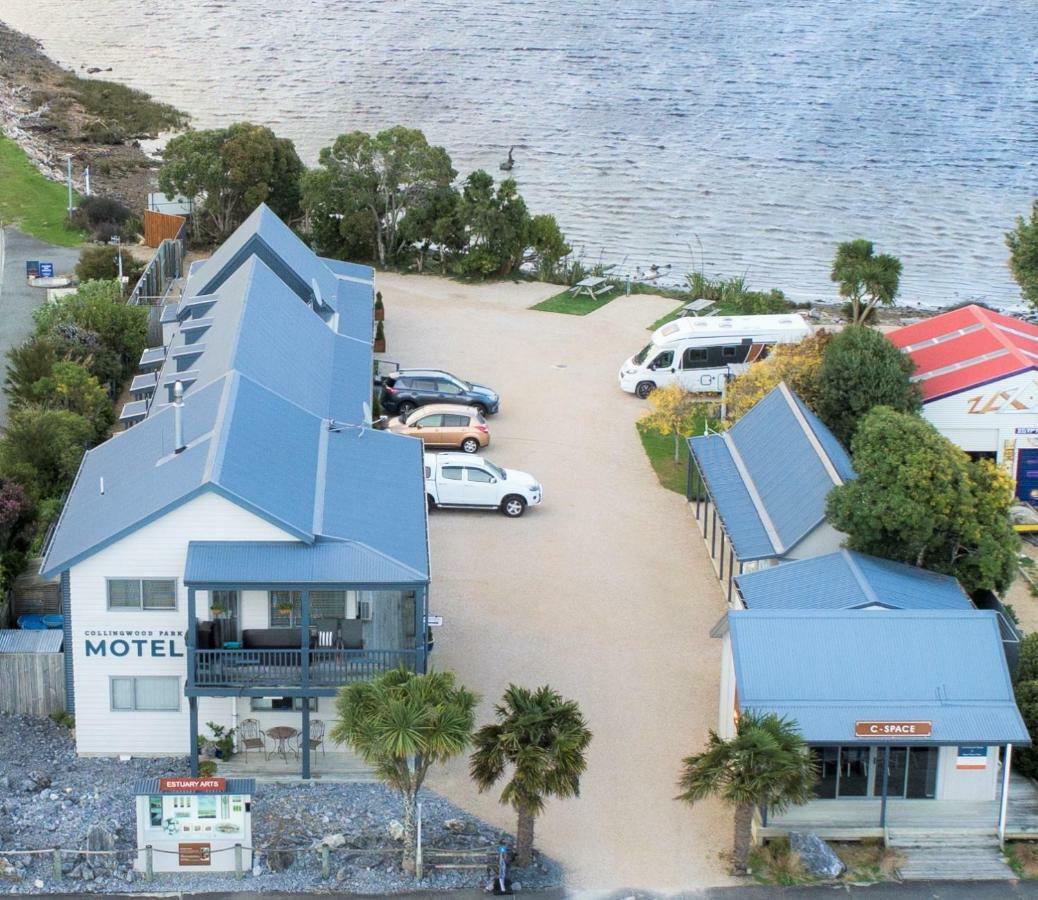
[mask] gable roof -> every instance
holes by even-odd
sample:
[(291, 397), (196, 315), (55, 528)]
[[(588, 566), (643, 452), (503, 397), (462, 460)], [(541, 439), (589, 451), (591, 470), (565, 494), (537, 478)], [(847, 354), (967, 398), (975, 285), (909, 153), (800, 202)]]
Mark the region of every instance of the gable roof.
[(747, 607), (753, 609), (864, 609), (882, 607), (890, 609), (972, 609), (973, 605), (955, 578), (894, 561), (884, 559), (845, 549), (824, 555), (792, 561), (736, 576), (735, 583)]
[[(47, 547), (41, 572), (57, 573), (205, 491), (218, 493), (304, 542), (345, 541), (364, 545), (401, 568), (427, 578), (429, 570), (421, 442), (349, 423), (363, 423), (363, 405), (371, 396), (371, 324), (369, 304), (366, 340), (339, 333), (335, 316), (327, 318), (301, 301), (262, 254), (239, 259), (209, 293), (193, 292), (180, 303), (180, 323), (159, 373), (159, 388), (144, 420), (87, 452)], [(182, 409), (185, 450), (174, 453), (174, 408), (164, 386), (188, 378)], [(266, 232), (278, 232), (268, 222), (269, 210), (241, 227), (247, 231), (265, 223)], [(214, 277), (208, 266), (190, 277), (193, 282)], [(350, 286), (365, 288), (352, 274)], [(296, 254), (292, 264), (307, 266)]]
[(855, 477), (849, 456), (832, 434), (783, 382), (771, 391), (725, 433), (689, 438), (689, 445), (739, 560), (750, 560), (778, 556), (786, 553), (824, 520), (826, 498), (832, 487)]
[(813, 611), (742, 610), (728, 612), (740, 709), (776, 713), (796, 721), (805, 740), (812, 743), (854, 743), (856, 721), (931, 721), (932, 738), (911, 743), (1030, 743), (1030, 738), (1016, 706), (995, 613), (976, 610), (891, 611), (873, 616), (856, 611)]
[(911, 379), (919, 384), (925, 401), (931, 401), (1026, 371), (1038, 368), (1038, 326), (974, 305), (968, 305), (892, 331), (886, 336), (913, 359), (917, 367)]

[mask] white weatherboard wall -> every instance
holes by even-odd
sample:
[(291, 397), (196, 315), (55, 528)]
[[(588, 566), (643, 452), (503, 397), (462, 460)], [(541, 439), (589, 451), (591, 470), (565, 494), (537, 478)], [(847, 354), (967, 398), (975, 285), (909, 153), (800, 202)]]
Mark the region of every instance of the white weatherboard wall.
[[(182, 634), (187, 630), (187, 591), (182, 580), (190, 540), (296, 540), (293, 536), (217, 494), (206, 492), (70, 568), (72, 647), (74, 666), (77, 751), (85, 755), (155, 755), (186, 754), (190, 748), (187, 700), (182, 696), (186, 670), (186, 651)], [(176, 675), (180, 680), (181, 705), (178, 712), (111, 712), (109, 677), (120, 675)], [(177, 578), (178, 607), (175, 611), (107, 610), (107, 579), (124, 577)], [(85, 655), (88, 636), (93, 641), (119, 639), (145, 641), (124, 657)], [(201, 731), (208, 720), (230, 722), (232, 699), (202, 699), (199, 712)], [(199, 615), (205, 616), (204, 594), (197, 599)], [(122, 636), (111, 632), (134, 632)]]
[(988, 746), (984, 769), (957, 769), (957, 758), (958, 750), (956, 746), (944, 746), (939, 749), (937, 783), (937, 800), (988, 801), (997, 798), (1000, 788), (1000, 770), (998, 756), (999, 748), (995, 746)]
[(722, 655), (720, 685), (718, 734), (725, 739), (731, 739), (735, 734), (736, 684), (731, 637), (727, 631), (722, 638)]
[(840, 549), (843, 545), (846, 535), (836, 529), (827, 522), (823, 521), (813, 529), (782, 557), (782, 561), (801, 560), (831, 553)]
[(1038, 435), (1026, 431), (1038, 427), (1038, 373), (1031, 371), (1012, 376), (924, 404), (922, 415), (943, 434), (963, 449), (974, 452), (995, 452), (997, 460), (1015, 480), (1016, 473), (1015, 454), (1018, 449), (1038, 449)]

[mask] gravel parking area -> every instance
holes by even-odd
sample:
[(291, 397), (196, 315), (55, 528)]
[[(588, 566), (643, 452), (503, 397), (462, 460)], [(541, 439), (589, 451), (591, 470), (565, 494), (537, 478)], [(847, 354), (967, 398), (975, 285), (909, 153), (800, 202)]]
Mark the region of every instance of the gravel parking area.
[[(681, 758), (701, 746), (717, 719), (720, 646), (707, 633), (725, 609), (720, 589), (684, 499), (659, 487), (633, 427), (646, 407), (619, 389), (616, 378), (619, 363), (649, 340), (648, 324), (673, 308), (673, 301), (645, 296), (620, 297), (585, 318), (527, 310), (559, 289), (537, 284), (467, 286), (436, 278), (382, 274), (378, 282), (386, 303), (387, 359), (414, 366), (436, 366), (496, 388), (502, 395), (502, 412), (490, 420), (491, 445), (483, 454), (502, 465), (530, 472), (544, 484), (545, 502), (516, 521), (492, 512), (437, 510), (430, 519), (433, 566), (431, 612), (446, 617), (437, 633), (433, 664), (453, 670), (484, 697), (479, 720), (486, 720), (509, 680), (532, 686), (546, 682), (579, 701), (595, 734), (580, 799), (550, 803), (536, 830), (539, 847), (566, 866), (568, 885), (583, 890), (643, 889), (673, 891), (730, 883), (719, 855), (731, 846), (731, 816), (719, 803), (707, 802), (692, 810), (674, 801)], [(478, 795), (460, 762), (436, 779), (433, 786), (470, 811), (502, 827), (514, 828), (512, 812), (498, 804), (496, 794)]]
[[(140, 759), (76, 758), (68, 730), (48, 720), (0, 715), (0, 893), (147, 893), (230, 891), (340, 892), (362, 894), (393, 894), (421, 890), (429, 892), (483, 886), (485, 869), (435, 869), (419, 883), (400, 869), (400, 844), (393, 835), (402, 813), (399, 797), (380, 784), (259, 784), (254, 798), (253, 843), (256, 848), (297, 848), (303, 852), (282, 854), (282, 863), (266, 854), (256, 857), (252, 871), (240, 882), (231, 874), (157, 874), (150, 883), (132, 869), (136, 836), (134, 785), (139, 778), (188, 773), (186, 759)], [(490, 848), (487, 859), (504, 836), (500, 830), (469, 815), (431, 791), (422, 792), (425, 847), (458, 850)], [(54, 878), (51, 855), (4, 855), (4, 851), (61, 848), (87, 849), (92, 828), (96, 848), (123, 851), (117, 858), (64, 854), (62, 880)], [(530, 891), (561, 884), (561, 867), (542, 856), (530, 869), (513, 874)], [(319, 854), (310, 848), (331, 837), (331, 879), (323, 880)]]

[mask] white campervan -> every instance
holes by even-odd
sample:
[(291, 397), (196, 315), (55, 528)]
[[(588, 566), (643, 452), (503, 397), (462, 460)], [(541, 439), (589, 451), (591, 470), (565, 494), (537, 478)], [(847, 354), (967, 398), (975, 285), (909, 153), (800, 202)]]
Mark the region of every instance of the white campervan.
[(655, 388), (677, 382), (691, 392), (720, 392), (724, 379), (742, 372), (754, 361), (764, 358), (775, 344), (798, 342), (810, 334), (810, 327), (799, 314), (717, 317), (682, 317), (665, 324), (653, 333), (651, 343), (623, 364), (619, 372), (619, 385), (625, 391), (645, 399)]

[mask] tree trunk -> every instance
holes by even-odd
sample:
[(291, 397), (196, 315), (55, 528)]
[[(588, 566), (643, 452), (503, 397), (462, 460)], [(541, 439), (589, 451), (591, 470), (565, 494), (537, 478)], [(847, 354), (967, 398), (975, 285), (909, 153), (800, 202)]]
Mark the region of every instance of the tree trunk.
[(732, 859), (733, 863), (733, 873), (737, 875), (746, 875), (748, 871), (748, 860), (752, 842), (752, 822), (754, 809), (753, 805), (745, 804), (736, 807), (734, 819), (734, 835)]
[(518, 812), (517, 837), (517, 854), (516, 865), (521, 868), (529, 866), (532, 862), (535, 817), (533, 813), (524, 808), (520, 808)]
[(403, 826), (404, 832), (403, 845), (403, 858), (402, 863), (404, 871), (410, 874), (415, 874), (416, 866), (417, 831), (417, 800), (415, 794), (405, 794), (403, 798), (404, 802), (404, 817)]
[(679, 432), (675, 429), (674, 436), (674, 459), (675, 463), (680, 462), (680, 440), (681, 436)]

